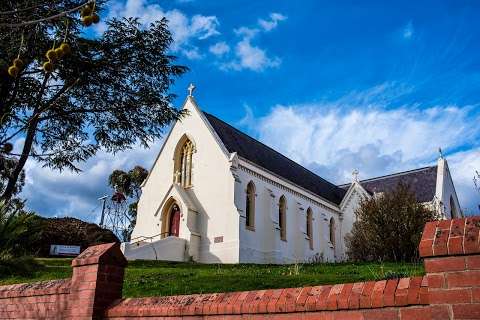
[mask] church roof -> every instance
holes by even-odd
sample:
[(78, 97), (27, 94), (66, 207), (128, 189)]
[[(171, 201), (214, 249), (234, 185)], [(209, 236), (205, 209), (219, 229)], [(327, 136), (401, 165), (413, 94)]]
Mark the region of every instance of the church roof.
[[(364, 180), (361, 180), (360, 183), (365, 190), (372, 194), (377, 193), (381, 193), (394, 190), (398, 186), (399, 182), (410, 186), (416, 197), (418, 202), (427, 202), (432, 201), (435, 195), (436, 191), (437, 166), (430, 166), (422, 168), (388, 175)], [(339, 186), (347, 191), (350, 186), (350, 184), (344, 184)]]
[(347, 191), (329, 182), (273, 149), (242, 132), (214, 116), (203, 111), (206, 118), (230, 153), (235, 152), (241, 157), (264, 168), (273, 173), (284, 178), (297, 185), (333, 203), (338, 205)]

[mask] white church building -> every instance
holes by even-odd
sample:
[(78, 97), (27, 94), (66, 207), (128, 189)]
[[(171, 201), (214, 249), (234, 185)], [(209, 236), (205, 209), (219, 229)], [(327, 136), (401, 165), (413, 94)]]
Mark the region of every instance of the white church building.
[(274, 150), (212, 115), (201, 111), (194, 99), (191, 91), (183, 106), (189, 113), (173, 125), (142, 187), (142, 193), (138, 206), (137, 220), (130, 243), (123, 243), (122, 248), (127, 259), (148, 259), (178, 261), (194, 261), (203, 263), (290, 263), (321, 259), (328, 261), (340, 261), (346, 259), (344, 237), (351, 230), (355, 217), (354, 213), (362, 197), (371, 197), (396, 187), (399, 182), (408, 184), (416, 194), (417, 200), (439, 210), (445, 219), (462, 215), (446, 159), (440, 156), (437, 165), (366, 180), (358, 181), (357, 174), (353, 175), (352, 184), (336, 185), (324, 179)]

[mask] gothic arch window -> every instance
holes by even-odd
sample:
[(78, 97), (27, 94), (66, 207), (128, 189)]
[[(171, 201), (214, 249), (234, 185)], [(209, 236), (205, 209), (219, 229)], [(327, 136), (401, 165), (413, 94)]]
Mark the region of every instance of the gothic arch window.
[(450, 204), (451, 218), (458, 218), (458, 214), (454, 199), (453, 200), (453, 196), (450, 196)]
[(245, 211), (246, 215), (246, 225), (247, 229), (254, 230), (255, 224), (255, 186), (253, 182), (254, 181), (250, 181), (247, 186), (246, 193), (246, 207)]
[(307, 209), (306, 220), (306, 233), (309, 241), (310, 249), (313, 249), (313, 239), (312, 224), (313, 216), (312, 209), (310, 208)]
[(279, 200), (279, 206), (278, 219), (280, 231), (280, 239), (284, 241), (286, 241), (286, 217), (287, 205), (285, 196), (282, 195)]
[(174, 182), (181, 185), (183, 187), (192, 187), (192, 156), (195, 151), (195, 146), (191, 140), (184, 136), (179, 142), (176, 149), (175, 153), (174, 162)]
[(333, 217), (330, 219), (329, 228), (329, 239), (332, 245), (335, 246), (335, 221)]

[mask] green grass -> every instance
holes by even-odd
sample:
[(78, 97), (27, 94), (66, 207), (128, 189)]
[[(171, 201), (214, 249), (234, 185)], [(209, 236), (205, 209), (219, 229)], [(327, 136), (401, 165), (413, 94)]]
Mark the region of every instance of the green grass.
[[(208, 265), (189, 263), (174, 263), (154, 261), (131, 261), (127, 267), (123, 293), (125, 297), (134, 297), (218, 292), (305, 286), (310, 285), (333, 284), (418, 275), (424, 275), (423, 264), (395, 263), (357, 263), (278, 265), (253, 265), (249, 264), (231, 265)], [(28, 277), (18, 276), (0, 277), (0, 285), (71, 277), (70, 259), (38, 259), (42, 266)]]

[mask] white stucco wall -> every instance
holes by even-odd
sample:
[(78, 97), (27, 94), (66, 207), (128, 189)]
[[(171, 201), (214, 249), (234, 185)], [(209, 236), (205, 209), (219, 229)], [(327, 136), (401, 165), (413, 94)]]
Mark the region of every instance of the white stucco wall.
[[(342, 241), (340, 216), (338, 207), (266, 171), (261, 168), (246, 161), (240, 159), (237, 174), (237, 181), (235, 185), (235, 203), (238, 209), (240, 218), (239, 224), (240, 244), (240, 263), (287, 263), (302, 262), (310, 259), (317, 254), (322, 254), (325, 260), (332, 261), (337, 260), (344, 255), (340, 244)], [(249, 230), (246, 226), (245, 215), (247, 186), (250, 181), (254, 182), (256, 191), (255, 204), (255, 231)], [(280, 240), (280, 232), (278, 224), (279, 199), (283, 194), (286, 198), (287, 203), (286, 222), (286, 241)], [(312, 209), (313, 219), (312, 223), (313, 249), (310, 249), (309, 241), (306, 234), (306, 216), (308, 208)], [(334, 253), (334, 247), (329, 240), (329, 223), (331, 216), (336, 220), (336, 244)]]
[(359, 206), (361, 200), (364, 198), (369, 196), (363, 188), (357, 183), (352, 183), (354, 184), (350, 187), (341, 204), (341, 209), (343, 213), (343, 225), (342, 223), (343, 231), (343, 236), (341, 240), (342, 252), (346, 252), (346, 247), (345, 238), (350, 232), (356, 219), (355, 212)]
[[(443, 211), (446, 219), (458, 218), (463, 216), (461, 209), (450, 172), (447, 161), (442, 156), (438, 161), (437, 181), (436, 190), (436, 198), (440, 200), (443, 207)], [(452, 217), (451, 213), (452, 213), (450, 198), (452, 198), (455, 208), (456, 206), (457, 217)]]
[[(180, 237), (190, 241), (192, 237), (192, 232), (200, 236), (198, 261), (212, 263), (218, 262), (235, 263), (239, 260), (238, 212), (234, 206), (234, 177), (230, 174), (228, 156), (220, 146), (191, 98), (187, 98), (184, 108), (190, 111), (188, 115), (174, 125), (142, 189), (142, 194), (138, 206), (137, 224), (132, 234), (132, 239), (142, 236), (147, 237), (160, 234), (161, 230), (161, 206), (165, 201), (173, 182), (174, 162), (174, 151), (179, 140), (186, 134), (195, 144), (196, 151), (193, 155), (192, 162), (192, 187), (185, 190), (195, 206), (196, 213), (189, 211), (183, 203), (181, 205)], [(188, 218), (196, 222), (187, 226)], [(176, 201), (182, 202), (181, 198)], [(217, 237), (218, 243), (214, 242)]]

